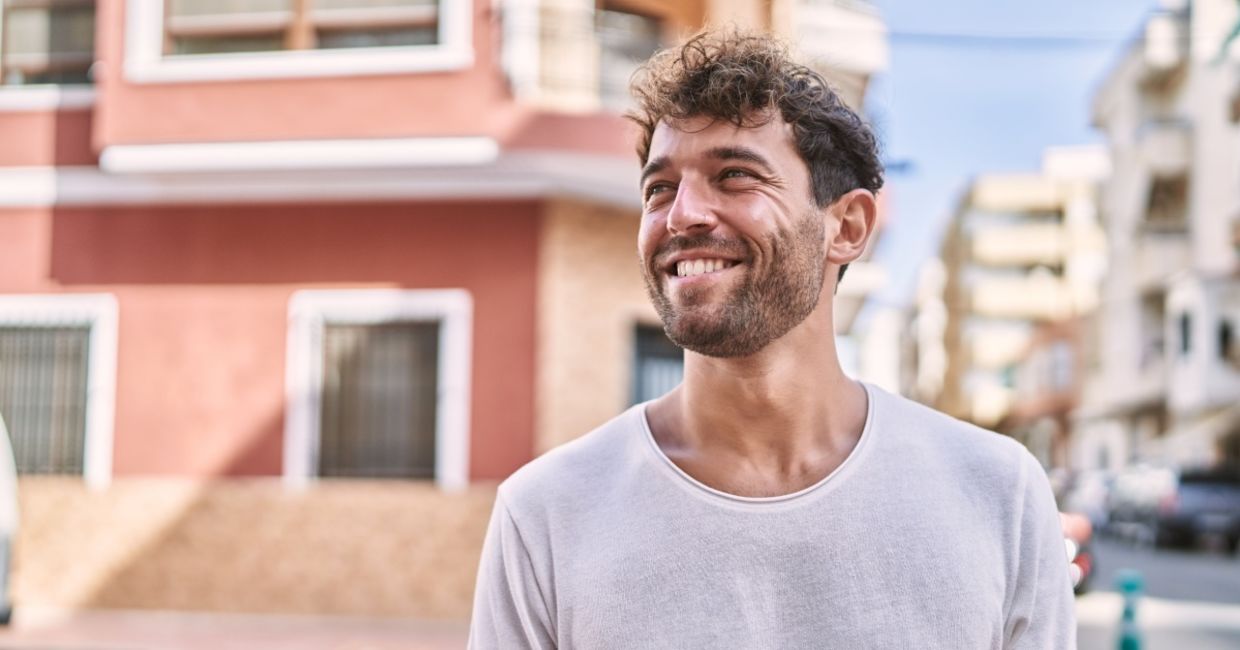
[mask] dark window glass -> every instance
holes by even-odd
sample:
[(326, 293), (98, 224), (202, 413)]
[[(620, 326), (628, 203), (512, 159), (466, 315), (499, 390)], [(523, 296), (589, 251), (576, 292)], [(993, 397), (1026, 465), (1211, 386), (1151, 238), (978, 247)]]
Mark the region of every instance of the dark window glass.
[(668, 339), (661, 327), (639, 326), (636, 329), (634, 377), (632, 403), (639, 403), (661, 396), (679, 384), (683, 377), (683, 351)]
[(0, 0), (0, 85), (22, 85), (52, 83), (88, 83), (89, 69), (94, 60), (95, 0)]
[(1225, 360), (1236, 361), (1239, 357), (1235, 348), (1234, 333), (1231, 322), (1227, 320), (1223, 320), (1219, 322), (1218, 331), (1218, 353), (1221, 359)]
[(1188, 187), (1188, 177), (1184, 175), (1170, 177), (1155, 177), (1151, 181), (1147, 202), (1147, 224), (1153, 228), (1178, 230), (1186, 226)]
[(1191, 315), (1188, 313), (1182, 313), (1179, 318), (1180, 340), (1181, 345), (1180, 350), (1182, 356), (1187, 356), (1191, 348)]
[(388, 47), (435, 44), (439, 42), (439, 2), (431, 0), (169, 0), (165, 24), (168, 54), (211, 54), (297, 50)]
[(83, 471), (85, 437), (89, 327), (54, 327), (2, 326), (0, 330), (0, 409), (9, 430), (17, 471), (22, 474), (63, 474), (80, 475)]
[(601, 10), (596, 15), (596, 25), (599, 48), (599, 63), (600, 67), (599, 84), (600, 97), (603, 105), (620, 110), (627, 108), (632, 101), (628, 91), (630, 78), (637, 68), (654, 54), (661, 45), (661, 26), (658, 19), (617, 10)]
[(439, 324), (434, 322), (401, 322), (372, 325), (327, 325), (324, 332), (323, 373), (319, 459), (319, 472), (321, 476), (386, 478), (434, 478)]

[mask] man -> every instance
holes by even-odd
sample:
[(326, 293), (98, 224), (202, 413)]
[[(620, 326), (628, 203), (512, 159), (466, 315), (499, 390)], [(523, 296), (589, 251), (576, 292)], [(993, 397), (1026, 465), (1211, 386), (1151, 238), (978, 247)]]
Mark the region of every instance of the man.
[(860, 256), (874, 229), (881, 170), (872, 133), (813, 71), (798, 65), (769, 37), (730, 32), (700, 34), (680, 48), (656, 55), (635, 82), (644, 204), (638, 247), (647, 288), (670, 338), (685, 349), (685, 381), (666, 396), (630, 409), (594, 431), (530, 463), (501, 485), (480, 564), (470, 645), (474, 648), (943, 648), (1074, 648), (1073, 602), (1057, 512), (1044, 472), (1021, 445), (848, 378), (841, 370), (833, 340), (832, 295), (847, 264)]

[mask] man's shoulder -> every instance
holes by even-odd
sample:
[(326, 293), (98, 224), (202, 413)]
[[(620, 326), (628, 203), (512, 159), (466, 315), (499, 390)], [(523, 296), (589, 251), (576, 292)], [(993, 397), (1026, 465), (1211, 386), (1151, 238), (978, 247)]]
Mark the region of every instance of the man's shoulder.
[(632, 457), (635, 444), (643, 432), (642, 425), (643, 412), (640, 405), (627, 410), (578, 438), (555, 447), (529, 462), (514, 473), (500, 485), (500, 493), (510, 509), (521, 509), (529, 505), (541, 504), (545, 507), (550, 499), (561, 498), (572, 499), (593, 492), (622, 464)]
[(889, 438), (892, 443), (916, 452), (921, 458), (940, 458), (945, 462), (1015, 476), (1024, 470), (1022, 466), (1033, 457), (1024, 446), (1012, 438), (961, 420), (910, 399), (878, 389), (872, 392), (876, 397), (875, 416), (883, 430), (882, 437)]

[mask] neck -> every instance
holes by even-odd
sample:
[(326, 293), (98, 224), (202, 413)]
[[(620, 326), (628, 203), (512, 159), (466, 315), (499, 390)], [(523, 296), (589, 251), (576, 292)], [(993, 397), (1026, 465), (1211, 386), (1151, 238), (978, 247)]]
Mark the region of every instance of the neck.
[(828, 297), (825, 305), (787, 334), (748, 358), (713, 358), (686, 351), (684, 383), (647, 410), (661, 448), (691, 474), (690, 467), (697, 466), (701, 475), (725, 469), (751, 476), (745, 483), (772, 486), (755, 492), (777, 491), (817, 481), (839, 465), (856, 444), (864, 425), (867, 399), (863, 388), (844, 374), (838, 361)]

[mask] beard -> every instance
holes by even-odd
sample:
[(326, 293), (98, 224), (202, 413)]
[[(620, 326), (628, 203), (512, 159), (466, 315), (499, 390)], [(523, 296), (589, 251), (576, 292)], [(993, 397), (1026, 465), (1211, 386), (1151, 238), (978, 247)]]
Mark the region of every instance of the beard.
[[(642, 264), (647, 291), (663, 323), (666, 334), (678, 346), (707, 356), (725, 358), (749, 356), (759, 351), (805, 320), (817, 306), (825, 279), (824, 225), (820, 215), (811, 211), (798, 221), (792, 230), (775, 234), (770, 238), (771, 262), (765, 272), (753, 267), (750, 247), (746, 242), (720, 239), (709, 235), (672, 237)], [(674, 252), (687, 249), (700, 249), (738, 258), (744, 263), (743, 275), (721, 300), (711, 302), (711, 289), (681, 289), (679, 304), (674, 304), (668, 296), (666, 275), (657, 261)]]

